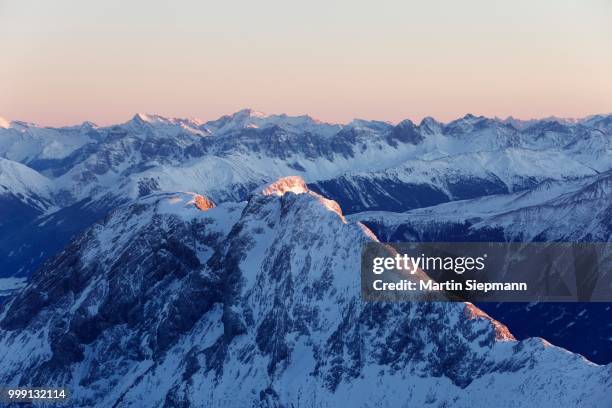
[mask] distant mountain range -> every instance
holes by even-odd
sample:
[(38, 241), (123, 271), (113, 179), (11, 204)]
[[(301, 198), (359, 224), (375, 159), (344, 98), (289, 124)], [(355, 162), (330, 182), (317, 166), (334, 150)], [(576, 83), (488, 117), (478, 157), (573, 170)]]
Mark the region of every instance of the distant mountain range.
[(359, 247), (366, 241), (612, 241), (612, 114), (576, 120), (551, 119), (526, 121), (467, 116), (445, 124), (428, 117), (417, 125), (408, 120), (395, 124), (357, 119), (348, 124), (323, 123), (307, 116), (265, 115), (248, 109), (208, 122), (140, 114), (123, 124), (101, 127), (88, 122), (75, 127), (49, 128), (22, 122), (0, 121), (0, 295), (5, 295), (0, 312), (0, 384), (67, 384), (81, 406), (225, 405), (244, 406), (360, 406), (364, 388), (384, 406), (511, 406), (512, 395), (523, 395), (538, 406), (611, 406), (612, 365), (598, 366), (533, 336), (543, 337), (599, 363), (612, 362), (610, 304), (503, 304), (477, 305), (509, 326), (510, 330), (472, 304), (379, 304), (362, 302), (359, 297)]
[(347, 213), (377, 210), (404, 211), (458, 200), (525, 191), (545, 182), (563, 182), (598, 175), (612, 169), (611, 138), (612, 116), (596, 116), (574, 121), (560, 120), (526, 121), (492, 119), (470, 115), (446, 124), (427, 117), (418, 126), (406, 119), (395, 126), (385, 122), (357, 120), (345, 125), (323, 123), (307, 116), (265, 115), (248, 109), (210, 122), (138, 114), (126, 123), (101, 128), (87, 121), (79, 126), (56, 128), (40, 127), (29, 123), (4, 121), (0, 131), (0, 198), (12, 222), (0, 225), (0, 256), (5, 259), (1, 276), (28, 276), (43, 261), (60, 249), (75, 234), (102, 217), (117, 205), (157, 191), (196, 191), (217, 201), (242, 200), (257, 186), (283, 176), (300, 175), (317, 191), (338, 201)]

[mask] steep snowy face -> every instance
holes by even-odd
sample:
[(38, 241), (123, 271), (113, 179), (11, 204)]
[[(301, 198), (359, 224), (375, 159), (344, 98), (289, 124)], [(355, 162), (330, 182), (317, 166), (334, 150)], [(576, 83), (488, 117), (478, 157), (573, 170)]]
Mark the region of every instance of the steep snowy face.
[(501, 148), (513, 147), (519, 143), (520, 135), (516, 128), (510, 125), (494, 119), (487, 118), (483, 116), (476, 116), (469, 114), (464, 117), (451, 122), (444, 126), (443, 133), (451, 137), (472, 143), (477, 143), (482, 144), (482, 150), (497, 150)]
[(489, 152), (467, 153), (426, 160), (422, 159), (409, 160), (397, 166), (389, 167), (381, 171), (370, 171), (348, 172), (336, 178), (316, 181), (311, 184), (312, 188), (327, 196), (334, 197), (349, 214), (358, 212), (375, 210), (392, 211), (403, 211), (430, 206), (446, 202), (485, 196), (495, 194), (504, 194), (531, 189), (543, 182), (557, 180), (570, 180), (599, 174), (592, 167), (566, 156), (558, 151), (542, 152), (515, 148)]
[(340, 206), (334, 201), (326, 198), (314, 192), (309, 190), (304, 179), (298, 176), (288, 176), (271, 183), (256, 191), (261, 191), (260, 194), (267, 196), (273, 195), (278, 196), (282, 196), (287, 193), (300, 194), (307, 194), (313, 197), (326, 208), (331, 211), (336, 213), (340, 217), (343, 222), (345, 222)]
[(361, 406), (373, 400), (393, 406), (433, 404), (478, 407), (513, 406), (517, 395), (542, 407), (564, 404), (589, 407), (604, 406), (610, 402), (611, 367), (600, 367), (537, 339), (517, 343), (507, 329), (468, 303), (365, 303), (360, 300), (359, 257), (362, 244), (376, 238), (360, 223), (345, 222), (309, 191), (290, 191), (304, 182), (293, 178), (278, 181), (273, 194), (253, 193), (246, 204), (224, 204), (202, 211), (196, 206), (197, 196), (181, 193), (154, 194), (113, 212), (104, 222), (95, 225), (39, 270), (26, 289), (9, 300), (0, 318), (0, 381), (7, 384), (38, 384), (67, 386), (71, 391), (73, 404), (84, 406), (183, 406)]
[[(380, 211), (364, 212), (348, 216), (349, 220), (365, 222), (383, 241), (397, 242), (410, 241), (444, 241), (473, 242), (506, 241), (609, 242), (612, 236), (612, 218), (610, 172), (606, 173), (573, 179), (541, 182), (531, 189), (510, 194), (498, 194), (467, 200), (455, 201), (400, 213)], [(609, 363), (612, 359), (610, 345), (611, 327), (603, 323), (612, 309), (609, 304), (591, 303), (487, 304), (479, 305), (496, 318), (509, 325), (518, 338), (542, 336), (554, 343), (578, 352), (599, 363)]]
[(610, 171), (602, 174), (559, 181), (544, 181), (529, 190), (508, 194), (499, 194), (467, 200), (455, 201), (434, 206), (420, 208), (401, 213), (379, 212), (363, 212), (350, 218), (362, 221), (369, 225), (386, 241), (510, 241), (609, 242), (612, 236), (612, 209), (610, 199), (612, 195), (612, 175)]
[(606, 132), (612, 131), (612, 115), (594, 115), (584, 119), (580, 122), (585, 126), (597, 129)]
[(44, 211), (47, 208), (52, 200), (52, 183), (49, 179), (32, 169), (20, 163), (6, 159), (0, 158), (0, 195), (4, 195), (11, 194), (32, 205)]
[(210, 134), (210, 131), (206, 129), (201, 121), (197, 119), (175, 118), (168, 118), (158, 115), (153, 114), (137, 113), (131, 120), (119, 126), (124, 129), (148, 136), (172, 137), (182, 133), (197, 136), (206, 136)]
[[(45, 334), (40, 344), (33, 336), (21, 355), (3, 355), (3, 377), (13, 370), (28, 370), (34, 382), (50, 380), (60, 382), (76, 379), (69, 371), (84, 363), (94, 371), (84, 377), (96, 376), (96, 381), (111, 383), (127, 373), (119, 369), (116, 379), (112, 373), (116, 366), (136, 358), (143, 348), (155, 353), (162, 352), (170, 341), (188, 329), (197, 316), (197, 312), (215, 299), (199, 292), (200, 267), (219, 246), (239, 216), (244, 205), (232, 204), (202, 209), (203, 197), (188, 193), (166, 193), (150, 196), (116, 210), (103, 221), (82, 234), (52, 260), (43, 265), (25, 290), (5, 305), (1, 326), (9, 331), (1, 350), (16, 352), (13, 334), (34, 335), (42, 330)], [(181, 307), (180, 312), (170, 307)]]
[(79, 126), (60, 128), (51, 128), (41, 127), (31, 123), (4, 120), (0, 125), (0, 157), (16, 161), (30, 165), (44, 167), (47, 162), (64, 158), (77, 149), (88, 143), (97, 140), (96, 126), (88, 123)]
[[(0, 158), (0, 262), (6, 265), (5, 261), (11, 254), (13, 249), (10, 242), (14, 233), (46, 212), (54, 209), (54, 199), (52, 195), (52, 184), (50, 180), (29, 167), (17, 162)], [(0, 272), (0, 277), (9, 271)], [(3, 269), (0, 263), (0, 270)], [(5, 242), (8, 238), (9, 242)]]

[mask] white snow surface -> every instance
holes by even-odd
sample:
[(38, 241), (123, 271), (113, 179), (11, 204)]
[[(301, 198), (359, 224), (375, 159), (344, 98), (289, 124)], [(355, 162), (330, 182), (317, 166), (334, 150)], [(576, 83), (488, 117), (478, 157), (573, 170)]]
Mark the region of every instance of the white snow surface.
[(23, 201), (28, 197), (36, 196), (35, 202), (42, 198), (50, 201), (53, 189), (53, 184), (51, 180), (27, 166), (15, 161), (0, 158), (0, 195), (8, 193), (17, 196), (21, 196)]

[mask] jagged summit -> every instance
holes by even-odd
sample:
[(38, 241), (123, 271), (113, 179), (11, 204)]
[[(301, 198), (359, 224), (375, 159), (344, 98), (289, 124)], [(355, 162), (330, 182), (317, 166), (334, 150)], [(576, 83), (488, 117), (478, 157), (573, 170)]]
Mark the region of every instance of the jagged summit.
[(131, 120), (135, 122), (142, 122), (151, 123), (160, 122), (162, 121), (166, 123), (167, 119), (162, 117), (163, 116), (149, 114), (145, 113), (136, 113), (132, 118)]
[(211, 133), (204, 126), (201, 120), (194, 118), (171, 118), (155, 114), (137, 113), (128, 121), (118, 126), (130, 131), (143, 134), (166, 137), (170, 137), (175, 136), (180, 133), (188, 134), (198, 136), (207, 136)]
[(439, 121), (434, 118), (435, 117), (430, 116), (426, 116), (420, 121), (419, 126), (428, 125), (428, 126), (435, 125), (442, 125), (442, 122)]
[(251, 108), (244, 108), (240, 110), (231, 115), (230, 116), (234, 118), (244, 117), (265, 118), (269, 116), (265, 113)]
[(418, 128), (426, 134), (429, 135), (436, 133), (440, 133), (444, 125), (443, 123), (438, 121), (431, 116), (427, 116), (422, 119), (418, 126)]
[(289, 177), (284, 177), (277, 180), (264, 186), (262, 189), (258, 190), (264, 195), (272, 195), (281, 196), (288, 192), (291, 192), (295, 194), (300, 194), (310, 192), (305, 182), (302, 177), (296, 176), (287, 176)]
[(289, 115), (285, 113), (269, 114), (250, 108), (244, 108), (232, 114), (222, 116), (220, 119), (228, 118), (234, 120), (244, 120), (249, 118), (254, 119), (287, 119), (285, 120), (297, 119), (307, 121), (311, 121), (317, 123), (324, 123), (319, 120), (308, 115)]
[(33, 193), (45, 197), (49, 196), (51, 181), (47, 178), (29, 167), (18, 162), (5, 159), (0, 156), (0, 194), (8, 192), (13, 194), (26, 195)]
[[(91, 200), (102, 214), (94, 214), (84, 226), (88, 225), (115, 205), (116, 200), (130, 200), (158, 191), (197, 191), (216, 202), (247, 200), (257, 186), (281, 176), (294, 174), (304, 177), (313, 191), (335, 199), (345, 214), (368, 210), (404, 211), (421, 206), (429, 206), (456, 199), (466, 199), (528, 188), (545, 179), (562, 180), (607, 171), (612, 164), (609, 121), (604, 117), (594, 117), (592, 122), (568, 127), (573, 131), (561, 134), (549, 126), (521, 130), (490, 120), (477, 121), (473, 126), (448, 127), (431, 119), (425, 119), (417, 126), (407, 120), (397, 125), (366, 120), (356, 121), (352, 126), (321, 123), (307, 116), (263, 115), (253, 110), (243, 110), (218, 120), (202, 124), (186, 119), (170, 119), (160, 115), (144, 114), (135, 115), (131, 122), (110, 126), (71, 128), (21, 127), (13, 121), (10, 129), (0, 128), (0, 156), (27, 165), (51, 180), (53, 195), (61, 198), (65, 208), (83, 200)], [(41, 253), (23, 253), (12, 262), (18, 267), (3, 268), (9, 275), (21, 269), (23, 259), (29, 273), (38, 264), (29, 262)], [(37, 234), (23, 234), (23, 241), (6, 241), (7, 252), (29, 245)]]
[[(284, 113), (269, 114), (250, 108), (245, 108), (232, 113), (205, 122), (197, 118), (189, 117), (170, 117), (153, 113), (136, 112), (127, 122), (122, 123), (172, 124), (190, 123), (199, 127), (206, 125), (211, 128), (219, 129), (225, 124), (232, 122), (237, 125), (258, 127), (257, 123), (276, 124), (282, 123), (295, 125), (306, 124), (330, 126), (340, 129), (344, 127), (363, 127), (385, 129), (392, 127), (391, 121), (356, 118), (345, 124), (322, 121), (307, 114), (297, 115), (291, 115)], [(581, 124), (592, 126), (600, 122), (609, 123), (612, 119), (612, 113), (597, 114), (574, 118), (551, 116), (539, 118), (520, 119), (510, 115), (505, 118), (496, 116), (491, 117), (467, 113), (462, 117), (446, 122), (441, 122), (430, 116), (424, 117), (420, 122), (419, 126), (426, 124), (449, 125), (455, 123), (473, 123), (485, 120), (506, 124), (511, 124), (521, 129), (538, 122), (557, 122), (561, 124), (572, 125)], [(0, 128), (20, 127), (41, 128), (53, 129), (54, 127), (26, 121), (11, 120), (0, 116)], [(86, 120), (80, 124), (63, 126), (58, 128), (73, 128), (87, 124), (97, 127), (93, 122)], [(397, 124), (412, 120), (408, 118), (397, 122)], [(121, 125), (121, 123), (107, 125), (111, 127)]]
[(306, 115), (292, 116), (285, 114), (267, 114), (251, 109), (243, 109), (230, 115), (225, 115), (218, 119), (207, 122), (203, 126), (216, 134), (231, 134), (246, 129), (264, 129), (273, 127), (277, 127), (287, 132), (296, 133), (308, 132), (321, 135), (330, 136), (338, 132), (342, 127), (342, 125), (326, 123)]
[(8, 129), (9, 128), (11, 124), (9, 120), (5, 119), (5, 118), (0, 116), (0, 128)]
[(155, 125), (188, 125), (192, 126), (196, 128), (203, 124), (203, 122), (196, 118), (181, 118), (167, 117), (160, 115), (156, 114), (144, 113), (136, 113), (126, 124)]
[(34, 123), (25, 121), (17, 120), (10, 120), (0, 116), (0, 129), (11, 130), (16, 130), (21, 132), (26, 131), (32, 128), (40, 128), (42, 127)]
[(339, 204), (335, 201), (327, 198), (309, 189), (303, 178), (298, 176), (289, 176), (287, 177), (283, 177), (275, 181), (255, 190), (254, 195), (271, 196), (283, 197), (286, 193), (291, 193), (299, 195), (306, 194), (313, 198), (326, 209), (335, 213), (339, 216), (342, 222), (347, 223)]

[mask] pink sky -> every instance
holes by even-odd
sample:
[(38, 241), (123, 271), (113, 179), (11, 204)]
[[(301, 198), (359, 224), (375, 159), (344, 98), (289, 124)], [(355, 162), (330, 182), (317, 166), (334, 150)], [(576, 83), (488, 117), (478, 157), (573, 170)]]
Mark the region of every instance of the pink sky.
[(549, 116), (579, 117), (591, 114), (612, 112), (612, 6), (607, 1), (527, 1), (497, 2), (488, 0), (412, 2), (406, 1), (360, 2), (314, 0), (304, 4), (276, 1), (234, 3), (191, 1), (172, 7), (169, 2), (128, 2), (113, 0), (97, 3), (61, 0), (37, 3), (11, 0), (0, 3), (0, 116), (50, 125), (67, 125), (89, 120), (103, 125), (127, 120), (136, 112), (149, 112), (169, 116), (211, 119), (247, 107), (269, 113), (308, 114), (325, 121), (346, 122), (356, 117), (393, 121), (409, 118), (417, 121), (427, 115), (445, 121), (470, 113), (492, 116), (529, 118)]

